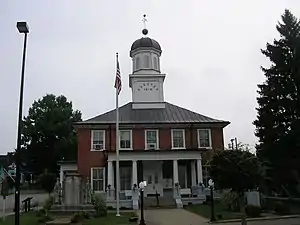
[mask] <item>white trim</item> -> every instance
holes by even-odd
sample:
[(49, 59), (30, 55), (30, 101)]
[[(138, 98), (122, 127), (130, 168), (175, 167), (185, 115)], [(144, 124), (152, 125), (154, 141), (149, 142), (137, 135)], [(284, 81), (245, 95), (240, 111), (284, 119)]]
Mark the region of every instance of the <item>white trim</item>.
[[(91, 130), (91, 150), (89, 151), (101, 151), (105, 150), (105, 130), (93, 129), (95, 130)], [(95, 131), (99, 131), (103, 133), (103, 149), (97, 150), (93, 148), (93, 143), (94, 133)]]
[(91, 190), (93, 190), (93, 169), (102, 169), (103, 173), (103, 190), (101, 191), (94, 191), (97, 193), (105, 192), (105, 177), (106, 179), (105, 174), (105, 167), (91, 167)]
[[(160, 160), (158, 161), (165, 160), (192, 160), (201, 159), (201, 154), (199, 154), (199, 151), (193, 151), (187, 150), (179, 151), (173, 150), (175, 151), (128, 151), (120, 152), (120, 153), (119, 157), (120, 161), (130, 161), (135, 160), (139, 161), (144, 160), (150, 161), (153, 160)], [(116, 153), (114, 152), (108, 152), (108, 160), (116, 161)]]
[(145, 139), (145, 150), (149, 150), (147, 147), (148, 143), (147, 142), (147, 132), (150, 131), (155, 131), (156, 133), (156, 150), (160, 149), (159, 148), (159, 130), (155, 129), (147, 129), (147, 131), (146, 129), (144, 133)]
[[(197, 129), (197, 136), (198, 148), (201, 149), (212, 149), (212, 142), (211, 133), (211, 129)], [(199, 131), (208, 131), (209, 135), (209, 146), (204, 147), (200, 147), (200, 138)]]
[[(171, 129), (171, 141), (172, 149), (185, 149), (186, 148), (185, 137), (185, 129)], [(183, 147), (174, 147), (173, 144), (173, 132), (176, 131), (182, 131), (183, 133)]]
[[(119, 129), (119, 135), (120, 139), (119, 137), (120, 145), (119, 143), (120, 148), (118, 149), (123, 150), (133, 150), (133, 141), (132, 130), (125, 130), (121, 129), (120, 131)], [(123, 131), (130, 132), (130, 148), (121, 148), (121, 132)]]

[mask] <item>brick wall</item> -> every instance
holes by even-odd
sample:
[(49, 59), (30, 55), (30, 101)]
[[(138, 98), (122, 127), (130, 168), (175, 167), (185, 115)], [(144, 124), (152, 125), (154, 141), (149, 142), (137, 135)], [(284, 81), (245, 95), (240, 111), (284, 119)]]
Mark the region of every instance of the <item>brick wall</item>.
[[(90, 167), (101, 167), (105, 165), (105, 158), (102, 152), (91, 151), (91, 130), (84, 128), (77, 128), (78, 150), (78, 169), (80, 174), (84, 176), (90, 176)], [(213, 149), (207, 152), (203, 155), (204, 161), (212, 157), (214, 151), (220, 150), (224, 149), (223, 130), (222, 128), (211, 128), (212, 147)], [(142, 128), (136, 128), (132, 130), (133, 142), (133, 150), (141, 150), (145, 149), (145, 130)], [(160, 128), (159, 131), (159, 148), (165, 150), (171, 149), (171, 128)], [(186, 149), (198, 149), (197, 132), (197, 128), (186, 128), (185, 133)], [(115, 133), (115, 129), (108, 128), (105, 132), (105, 149), (111, 151), (115, 151), (116, 141)]]

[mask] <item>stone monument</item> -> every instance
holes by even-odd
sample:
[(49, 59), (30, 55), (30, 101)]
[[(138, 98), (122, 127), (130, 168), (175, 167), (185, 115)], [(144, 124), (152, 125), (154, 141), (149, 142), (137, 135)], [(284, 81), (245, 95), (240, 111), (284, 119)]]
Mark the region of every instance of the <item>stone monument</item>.
[[(80, 174), (74, 171), (75, 172), (66, 172), (64, 179), (62, 188), (56, 183), (54, 191), (55, 195), (55, 203), (52, 207), (50, 211), (55, 212), (78, 212), (83, 210), (86, 211), (94, 211), (94, 207), (91, 203), (91, 189), (89, 179), (84, 182)], [(62, 192), (63, 196), (61, 197)]]
[(75, 172), (70, 172), (72, 173), (66, 173), (65, 182), (65, 194), (64, 205), (67, 207), (73, 207), (78, 206), (82, 204), (81, 199), (80, 193), (81, 185), (81, 178), (79, 174)]

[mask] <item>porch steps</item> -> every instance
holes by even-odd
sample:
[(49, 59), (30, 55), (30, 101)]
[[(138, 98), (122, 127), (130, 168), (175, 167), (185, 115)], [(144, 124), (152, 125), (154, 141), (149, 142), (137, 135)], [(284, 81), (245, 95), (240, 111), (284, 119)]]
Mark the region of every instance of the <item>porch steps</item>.
[[(176, 205), (174, 199), (171, 197), (160, 197), (162, 196), (158, 197), (159, 201), (159, 208), (176, 208)], [(144, 201), (144, 205), (145, 209), (153, 208), (157, 208), (157, 201), (156, 197), (145, 197)]]

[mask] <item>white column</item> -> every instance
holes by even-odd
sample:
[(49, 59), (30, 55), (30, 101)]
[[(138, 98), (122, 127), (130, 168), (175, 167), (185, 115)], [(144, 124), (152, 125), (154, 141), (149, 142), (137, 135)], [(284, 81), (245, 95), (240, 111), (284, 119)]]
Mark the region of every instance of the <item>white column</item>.
[(196, 186), (197, 185), (196, 178), (196, 164), (195, 166), (196, 161), (194, 160), (192, 160), (191, 163), (191, 184), (192, 186)]
[(112, 189), (113, 187), (114, 189), (114, 176), (113, 163), (112, 161), (108, 161), (108, 176), (107, 183), (108, 181), (107, 185), (108, 185), (110, 184)]
[(62, 166), (60, 166), (60, 180), (61, 188), (63, 184), (64, 172), (62, 168)]
[(202, 159), (198, 159), (197, 162), (197, 172), (198, 184), (201, 183), (203, 183), (203, 178), (202, 163)]
[(179, 183), (178, 176), (178, 164), (177, 160), (173, 160), (173, 185), (175, 185), (175, 183)]
[(132, 160), (132, 187), (135, 183), (138, 187), (139, 184), (136, 182), (138, 182), (137, 175), (137, 162), (136, 160)]

